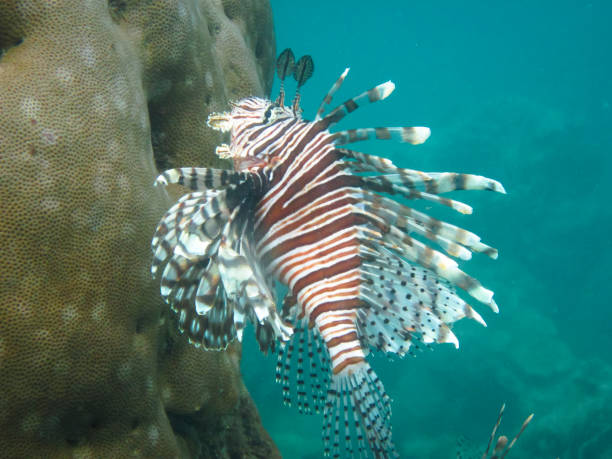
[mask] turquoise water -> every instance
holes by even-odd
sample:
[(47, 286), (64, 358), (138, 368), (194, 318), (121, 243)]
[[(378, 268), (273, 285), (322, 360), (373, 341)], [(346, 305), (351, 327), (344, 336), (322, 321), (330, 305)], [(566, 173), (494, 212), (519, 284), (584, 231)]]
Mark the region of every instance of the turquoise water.
[[(488, 324), (488, 329), (465, 319), (453, 328), (461, 343), (459, 351), (448, 345), (437, 345), (412, 358), (390, 360), (378, 354), (372, 363), (393, 399), (394, 438), (402, 458), (455, 458), (460, 441), (464, 457), (480, 457), (503, 401), (508, 405), (500, 431), (512, 438), (529, 412), (536, 416), (508, 457), (513, 458), (612, 458), (612, 371), (611, 302), (612, 208), (607, 197), (612, 179), (612, 87), (610, 76), (610, 33), (604, 32), (612, 15), (612, 4), (580, 1), (496, 2), (473, 1), (297, 2), (273, 0), (278, 51), (290, 46), (298, 56), (312, 54), (315, 64), (314, 76), (303, 89), (304, 117), (311, 118), (327, 90), (346, 66), (352, 69), (335, 102), (340, 102), (390, 78), (398, 86), (390, 99), (358, 110), (341, 123), (341, 128), (389, 125), (424, 125), (432, 128), (431, 140), (419, 147), (382, 141), (355, 145), (360, 150), (389, 157), (402, 166), (420, 170), (471, 172), (501, 180), (508, 192), (506, 196), (482, 192), (459, 192), (455, 196), (475, 207), (473, 216), (436, 213), (475, 232), (501, 252), (496, 262), (478, 255), (463, 267), (495, 292), (500, 315), (474, 304)], [(295, 409), (282, 406), (280, 386), (274, 383), (275, 356), (262, 357), (250, 332), (246, 334), (242, 365), (245, 381), (258, 406), (265, 425), (287, 459), (321, 457), (321, 417), (300, 415)]]

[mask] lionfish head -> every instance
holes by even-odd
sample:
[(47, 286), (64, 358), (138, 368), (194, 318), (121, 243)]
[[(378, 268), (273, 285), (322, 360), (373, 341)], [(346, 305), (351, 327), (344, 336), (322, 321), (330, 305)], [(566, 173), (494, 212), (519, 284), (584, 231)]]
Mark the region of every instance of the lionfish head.
[(278, 121), (291, 118), (295, 118), (296, 114), (288, 107), (266, 99), (255, 97), (250, 97), (231, 103), (232, 108), (231, 112), (213, 113), (208, 117), (208, 122), (209, 127), (222, 132), (230, 132), (233, 141), (236, 140), (239, 134), (249, 129), (273, 124)]
[[(313, 73), (314, 66), (310, 56), (304, 56), (296, 63), (291, 49), (286, 49), (279, 57), (277, 61), (277, 73), (281, 82), (279, 97), (274, 101), (257, 97), (250, 97), (231, 103), (232, 110), (228, 112), (216, 113), (209, 115), (207, 123), (209, 127), (222, 132), (229, 132), (231, 140), (230, 145), (222, 144), (217, 147), (216, 152), (219, 157), (226, 159), (233, 159), (237, 170), (258, 168), (267, 164), (266, 152), (253, 148), (249, 133), (255, 130), (261, 130), (280, 122), (297, 118), (301, 118), (301, 110), (299, 106), (300, 96), (299, 89)], [(285, 106), (284, 78), (288, 75), (293, 75), (297, 82), (297, 90), (291, 106)]]
[(208, 116), (208, 126), (222, 132), (229, 132), (231, 140), (230, 145), (222, 144), (216, 148), (216, 154), (221, 158), (234, 160), (235, 170), (250, 170), (259, 168), (268, 164), (267, 151), (256, 148), (251, 138), (250, 133), (257, 131), (262, 134), (266, 128), (276, 123), (289, 119), (293, 119), (298, 116), (288, 107), (269, 100), (255, 97), (249, 97), (233, 103), (231, 112), (215, 113)]

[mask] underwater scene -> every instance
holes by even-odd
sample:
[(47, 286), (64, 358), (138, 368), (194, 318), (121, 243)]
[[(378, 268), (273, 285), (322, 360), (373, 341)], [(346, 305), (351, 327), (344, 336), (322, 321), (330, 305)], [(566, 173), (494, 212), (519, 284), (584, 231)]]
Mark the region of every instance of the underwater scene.
[[(475, 209), (470, 216), (430, 211), (477, 234), (500, 251), (497, 261), (477, 253), (464, 269), (494, 291), (500, 314), (472, 302), (487, 324), (487, 329), (470, 320), (459, 321), (453, 328), (461, 347), (435, 343), (401, 359), (373, 351), (370, 360), (392, 401), (393, 436), (400, 458), (481, 458), (503, 402), (507, 406), (498, 432), (513, 438), (530, 412), (535, 416), (508, 456), (516, 458), (612, 458), (612, 349), (609, 258), (612, 253), (612, 211), (605, 197), (612, 180), (612, 122), (608, 19), (612, 10), (607, 2), (565, 1), (513, 2), (450, 1), (422, 2), (389, 1), (378, 4), (348, 1), (299, 3), (272, 0), (278, 51), (290, 46), (298, 55), (309, 54), (314, 58), (314, 75), (302, 88), (303, 118), (312, 120), (322, 97), (346, 66), (352, 68), (336, 97), (339, 103), (379, 83), (392, 79), (397, 89), (388, 99), (356, 111), (342, 125), (341, 129), (409, 124), (431, 127), (431, 136), (424, 145), (414, 146), (394, 142), (372, 141), (360, 144), (358, 150), (392, 159), (397, 166), (426, 171), (453, 171), (480, 174), (503, 182), (507, 195), (484, 192), (453, 192), (450, 196), (468, 203)], [(296, 406), (283, 408), (280, 387), (270, 383), (277, 360), (272, 356), (263, 359), (250, 332), (245, 334), (241, 372), (259, 409), (264, 425), (286, 458), (320, 458), (322, 415), (299, 416)], [(279, 93), (277, 80), (272, 97)]]
[(612, 459), (612, 209), (606, 197), (612, 182), (611, 2), (570, 0), (508, 1), (389, 1), (179, 0), (0, 1), (0, 458), (342, 458), (489, 459), (507, 458)]

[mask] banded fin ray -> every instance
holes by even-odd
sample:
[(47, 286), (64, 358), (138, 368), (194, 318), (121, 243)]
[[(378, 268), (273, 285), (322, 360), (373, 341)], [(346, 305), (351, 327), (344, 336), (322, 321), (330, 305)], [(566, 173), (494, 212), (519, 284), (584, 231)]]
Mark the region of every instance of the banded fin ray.
[(418, 145), (424, 143), (429, 137), (431, 132), (429, 128), (417, 126), (418, 127), (388, 127), (366, 128), (353, 129), (335, 132), (332, 136), (336, 145), (343, 145), (356, 142), (370, 140), (395, 140), (404, 143), (409, 143), (413, 145)]
[(234, 172), (224, 169), (186, 167), (167, 170), (158, 176), (155, 182), (155, 186), (162, 185), (167, 185), (171, 183), (179, 184), (187, 187), (195, 191), (214, 190), (223, 189), (230, 185), (236, 185), (246, 180), (246, 174), (239, 172)]
[(403, 180), (401, 185), (397, 184), (383, 176), (375, 176), (361, 177), (361, 185), (367, 190), (382, 193), (387, 193), (393, 195), (397, 194), (409, 199), (420, 199), (436, 203), (443, 205), (463, 214), (472, 214), (472, 207), (464, 203), (448, 198), (438, 196), (438, 195), (420, 190), (426, 189), (427, 176), (423, 172), (423, 176), (413, 176), (410, 181)]
[(496, 249), (481, 242), (480, 237), (475, 234), (464, 229), (432, 217), (394, 200), (371, 192), (362, 191), (365, 209), (383, 219), (386, 223), (394, 226), (407, 233), (414, 232), (438, 244), (449, 254), (463, 260), (470, 260), (472, 252), (484, 253), (494, 260), (499, 255)]
[[(169, 210), (160, 222), (152, 239), (153, 260), (151, 270), (154, 276), (157, 272), (159, 267), (167, 261), (173, 253), (181, 254), (188, 258), (195, 256), (206, 256), (216, 249), (219, 235), (219, 229), (226, 223), (229, 211), (225, 205), (225, 191), (215, 192), (206, 191), (186, 194)], [(213, 234), (216, 226), (218, 234)]]
[(398, 230), (407, 234), (415, 233), (435, 243), (451, 256), (465, 260), (471, 259), (471, 251), (452, 240), (438, 234), (422, 225), (413, 219), (403, 217), (385, 208), (367, 201), (363, 204), (366, 215), (379, 217), (382, 224), (387, 224), (394, 227)]
[(232, 224), (240, 209), (237, 207), (230, 217), (230, 224), (226, 225), (218, 253), (219, 265), (219, 271), (227, 297), (239, 306), (242, 311), (252, 313), (257, 330), (256, 335), (262, 351), (274, 346), (274, 342), (277, 338), (286, 341), (292, 334), (291, 328), (283, 322), (276, 310), (276, 299), (274, 295), (269, 289), (258, 263), (255, 263), (244, 228), (239, 232), (239, 223)]
[[(161, 294), (179, 315), (179, 329), (187, 333), (190, 340), (211, 349), (223, 349), (236, 338), (241, 339), (246, 318), (252, 320), (256, 324), (258, 341), (263, 350), (273, 346), (276, 339), (287, 340), (293, 331), (282, 322), (276, 311), (275, 299), (261, 270), (252, 253), (246, 228), (252, 227), (252, 211), (250, 202), (256, 194), (261, 182), (255, 175), (243, 173), (238, 184), (226, 183), (226, 189), (218, 191), (207, 190), (186, 194), (170, 209), (160, 223), (152, 241), (153, 258), (152, 271), (155, 275), (161, 266), (166, 264), (161, 276)], [(180, 181), (181, 172), (166, 173), (166, 179)], [(191, 175), (193, 184), (197, 182), (197, 172)]]
[(330, 89), (324, 98), (319, 107), (316, 113), (314, 121), (319, 121), (321, 118), (326, 106), (330, 104), (333, 96), (341, 86), (348, 73), (350, 70), (350, 68), (346, 68)]
[(425, 191), (436, 194), (459, 190), (482, 190), (493, 191), (506, 194), (504, 187), (500, 182), (480, 175), (444, 172), (425, 172), (398, 167), (391, 161), (385, 158), (345, 149), (338, 149), (343, 156), (356, 160), (355, 162), (345, 162), (351, 169), (361, 172), (382, 172), (384, 179), (396, 184), (400, 184), (412, 188), (419, 186)]
[(276, 370), (276, 381), (282, 385), (283, 402), (287, 405), (297, 404), (299, 412), (309, 414), (323, 412), (328, 386), (331, 380), (329, 360), (329, 355), (317, 330), (300, 324), (295, 324), (294, 333), (290, 340), (279, 346)]
[(192, 266), (191, 272), (182, 276), (179, 282), (184, 288), (177, 288), (169, 295), (172, 310), (176, 312), (179, 331), (187, 336), (188, 340), (197, 347), (202, 346), (207, 349), (224, 349), (235, 337), (236, 329), (235, 320), (231, 306), (227, 304), (223, 289), (217, 290), (212, 298), (209, 310), (206, 314), (199, 314), (193, 306), (195, 299), (195, 286), (201, 269), (196, 268), (196, 264)]
[(327, 128), (343, 119), (347, 115), (358, 108), (361, 105), (365, 103), (373, 103), (384, 99), (390, 95), (394, 91), (395, 87), (394, 83), (390, 81), (387, 81), (376, 86), (363, 93), (348, 100), (334, 109), (327, 115), (319, 121)]

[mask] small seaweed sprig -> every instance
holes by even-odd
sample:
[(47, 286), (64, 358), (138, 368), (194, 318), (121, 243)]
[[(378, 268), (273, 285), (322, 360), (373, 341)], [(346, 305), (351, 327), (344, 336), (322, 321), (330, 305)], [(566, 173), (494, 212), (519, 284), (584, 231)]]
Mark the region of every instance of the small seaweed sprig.
[(497, 439), (490, 458), (488, 457), (491, 446), (494, 442), (496, 433), (499, 426), (505, 410), (505, 402), (499, 412), (497, 420), (491, 433), (487, 447), (481, 459), (504, 459), (532, 419), (534, 415), (533, 413), (528, 416), (523, 423), (521, 429), (508, 445), (508, 438), (504, 435), (500, 435)]

